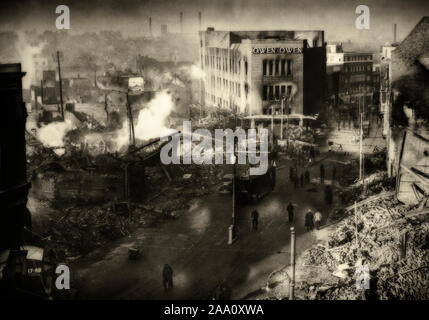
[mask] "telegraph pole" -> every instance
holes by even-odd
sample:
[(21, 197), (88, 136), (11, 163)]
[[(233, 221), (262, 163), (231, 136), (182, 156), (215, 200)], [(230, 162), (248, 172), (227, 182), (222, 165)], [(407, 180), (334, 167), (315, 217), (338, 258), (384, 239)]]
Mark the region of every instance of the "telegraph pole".
[(130, 146), (131, 144), (134, 148), (135, 146), (135, 141), (134, 128), (132, 112), (131, 107), (129, 100), (129, 92), (127, 89), (126, 96), (126, 100), (128, 115), (129, 121), (130, 139)]
[(63, 121), (64, 121), (64, 113), (63, 104), (62, 87), (61, 69), (60, 64), (60, 51), (57, 51), (57, 58), (58, 66), (59, 82), (60, 100), (61, 109), (61, 113)]
[(284, 107), (284, 98), (282, 95), (281, 104), (281, 131), (280, 135), (281, 135), (280, 139), (283, 140), (283, 123)]

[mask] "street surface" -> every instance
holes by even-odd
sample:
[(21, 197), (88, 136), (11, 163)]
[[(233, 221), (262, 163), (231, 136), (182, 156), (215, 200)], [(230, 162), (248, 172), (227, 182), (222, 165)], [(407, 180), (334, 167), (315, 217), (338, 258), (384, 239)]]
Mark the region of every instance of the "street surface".
[[(238, 299), (264, 286), (270, 273), (289, 264), (290, 230), (286, 208), (290, 200), (295, 204), (295, 227), (297, 238), (297, 255), (314, 244), (316, 231), (306, 232), (304, 226), (304, 214), (310, 207), (313, 211), (322, 209), (323, 219), (322, 224), (326, 221), (328, 210), (324, 203), (323, 187), (319, 181), (319, 164), (311, 168), (312, 183), (296, 190), (289, 180), (289, 162), (281, 159), (278, 164), (276, 189), (255, 205), (237, 205), (236, 214), (238, 230), (237, 240), (231, 245), (227, 244), (228, 228), (231, 223), (232, 200), (230, 195), (219, 195), (214, 187), (210, 195), (195, 200), (189, 209), (176, 219), (168, 220), (156, 227), (142, 227), (129, 237), (120, 239), (98, 249), (70, 266), (77, 286), (77, 298), (108, 299), (211, 299), (214, 289), (220, 281), (231, 290), (231, 299)], [(173, 268), (174, 289), (165, 293), (162, 284), (162, 268), (166, 262)], [(250, 214), (255, 207), (259, 210), (259, 229), (252, 232)], [(139, 261), (128, 260), (128, 247), (138, 247), (143, 254)], [(325, 183), (329, 183), (332, 163), (325, 161)]]

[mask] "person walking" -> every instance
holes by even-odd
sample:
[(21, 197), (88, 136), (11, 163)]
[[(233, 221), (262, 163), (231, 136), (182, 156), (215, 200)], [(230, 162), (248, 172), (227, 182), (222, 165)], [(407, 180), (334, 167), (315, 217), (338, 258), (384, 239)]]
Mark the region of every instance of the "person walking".
[(257, 230), (258, 228), (258, 222), (259, 214), (257, 210), (255, 210), (257, 209), (253, 210), (251, 214), (252, 224), (252, 230)]
[(173, 272), (172, 267), (165, 263), (162, 274), (163, 278), (163, 282), (164, 290), (166, 291), (173, 288)]
[(314, 215), (314, 219), (315, 225), (318, 231), (320, 228), (322, 217), (322, 215), (320, 211), (317, 211)]
[(325, 173), (325, 169), (323, 163), (320, 166), (320, 180), (321, 184), (324, 184)]
[(312, 209), (308, 209), (308, 210), (305, 217), (305, 226), (307, 231), (309, 231), (313, 230), (314, 226), (314, 216), (312, 211), (310, 210)]
[(294, 218), (294, 208), (291, 202), (290, 201), (287, 207), (288, 215), (289, 223), (292, 223)]

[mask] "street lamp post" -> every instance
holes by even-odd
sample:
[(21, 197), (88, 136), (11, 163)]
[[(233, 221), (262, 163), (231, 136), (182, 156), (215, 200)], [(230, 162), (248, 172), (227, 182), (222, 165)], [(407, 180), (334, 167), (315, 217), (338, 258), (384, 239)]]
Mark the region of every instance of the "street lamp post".
[(291, 235), (291, 258), (290, 256), (291, 262), (291, 277), (289, 289), (289, 300), (293, 300), (294, 298), (295, 277), (295, 259), (296, 253), (295, 255), (296, 247), (296, 236), (295, 232), (294, 227), (290, 227)]
[(282, 96), (281, 103), (281, 131), (280, 135), (281, 135), (280, 139), (283, 140), (283, 121), (284, 109), (283, 111), (284, 105), (284, 96)]

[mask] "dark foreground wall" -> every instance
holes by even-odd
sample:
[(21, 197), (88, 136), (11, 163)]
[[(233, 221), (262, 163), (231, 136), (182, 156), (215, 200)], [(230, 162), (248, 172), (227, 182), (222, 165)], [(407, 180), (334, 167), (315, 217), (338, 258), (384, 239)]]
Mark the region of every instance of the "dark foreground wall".
[(7, 64), (5, 65), (0, 65), (0, 249), (11, 248), (17, 248), (23, 241), (24, 225), (31, 229), (31, 217), (29, 212), (26, 207), (29, 184), (27, 183), (26, 170), (26, 165), (25, 124), (27, 116), (25, 106), (22, 99), (22, 77), (26, 74), (21, 71), (21, 64)]

